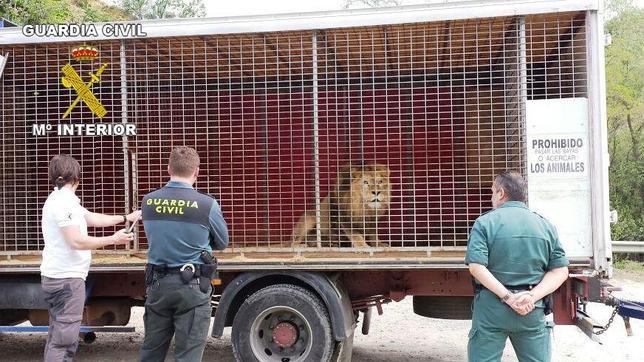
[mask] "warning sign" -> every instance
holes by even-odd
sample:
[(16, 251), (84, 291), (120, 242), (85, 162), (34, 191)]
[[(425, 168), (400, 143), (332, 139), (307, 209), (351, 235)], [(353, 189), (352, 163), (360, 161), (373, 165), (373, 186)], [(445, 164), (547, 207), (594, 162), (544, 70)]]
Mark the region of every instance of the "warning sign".
[(567, 179), (581, 177), (586, 178), (588, 169), (588, 150), (587, 103), (585, 99), (559, 99), (552, 100), (529, 101), (526, 107), (528, 172), (529, 176), (563, 177)]
[(527, 168), (529, 192), (529, 206), (552, 222), (557, 227), (560, 239), (569, 257), (592, 256), (590, 217), (589, 146), (588, 139), (588, 107), (586, 98), (572, 98), (568, 99), (535, 100), (526, 102), (526, 128)]
[(529, 173), (583, 173), (587, 167), (585, 155), (587, 153), (584, 139), (580, 137), (576, 138), (544, 138), (542, 136), (533, 138), (529, 144), (530, 150), (529, 152), (533, 154), (532, 158), (534, 162), (530, 162)]

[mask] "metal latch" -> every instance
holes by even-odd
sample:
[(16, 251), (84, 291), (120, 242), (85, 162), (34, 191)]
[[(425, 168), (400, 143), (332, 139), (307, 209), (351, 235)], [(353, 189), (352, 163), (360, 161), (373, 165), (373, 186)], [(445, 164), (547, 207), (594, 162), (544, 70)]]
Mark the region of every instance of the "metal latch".
[(2, 77), (2, 75), (8, 59), (9, 55), (9, 53), (6, 53), (4, 56), (0, 54), (0, 80)]
[(611, 210), (609, 214), (609, 222), (612, 224), (616, 224), (618, 221), (618, 214), (617, 210)]

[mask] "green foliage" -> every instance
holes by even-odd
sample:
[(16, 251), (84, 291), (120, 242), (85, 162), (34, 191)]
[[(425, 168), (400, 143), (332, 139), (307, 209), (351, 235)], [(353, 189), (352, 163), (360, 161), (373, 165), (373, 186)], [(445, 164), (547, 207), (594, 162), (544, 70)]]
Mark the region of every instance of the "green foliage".
[(612, 239), (617, 240), (644, 240), (644, 56), (644, 10), (630, 6), (630, 1), (617, 0), (609, 3), (610, 20), (606, 23), (606, 31), (612, 35), (612, 44), (606, 48), (607, 105), (609, 148), (611, 163), (609, 170), (611, 206), (618, 211), (619, 222), (612, 227)]
[(19, 24), (46, 24), (93, 22), (119, 21), (135, 19), (146, 19), (200, 17), (205, 16), (205, 6), (202, 0), (120, 0), (118, 6), (108, 5), (99, 0), (0, 0), (0, 16)]
[(62, 23), (67, 21), (71, 16), (70, 4), (66, 1), (46, 0), (15, 0), (11, 1), (3, 1), (0, 5), (0, 16), (21, 24), (58, 23)]
[(618, 223), (612, 226), (612, 240), (644, 240), (644, 203), (642, 195), (642, 190), (644, 181), (644, 165), (624, 157), (618, 162), (615, 161), (615, 156), (613, 156), (613, 162), (609, 168), (611, 206), (618, 211)]
[(114, 21), (125, 20), (133, 18), (115, 6), (108, 6), (98, 0), (11, 0), (0, 3), (0, 16), (19, 24), (54, 24), (74, 22), (76, 23), (87, 22)]
[(138, 19), (151, 19), (174, 18), (202, 17), (206, 14), (203, 0), (120, 0), (119, 4), (121, 8)]
[(644, 272), (644, 263), (627, 259), (620, 259), (616, 261), (613, 265), (616, 269), (631, 271)]
[(115, 6), (107, 6), (95, 0), (77, 0), (70, 3), (75, 4), (81, 15), (82, 19), (81, 21), (88, 22), (104, 22), (111, 21), (128, 20), (134, 18)]
[(146, 0), (120, 0), (119, 5), (124, 11), (133, 16), (137, 19), (143, 19), (144, 17), (145, 6), (148, 1)]

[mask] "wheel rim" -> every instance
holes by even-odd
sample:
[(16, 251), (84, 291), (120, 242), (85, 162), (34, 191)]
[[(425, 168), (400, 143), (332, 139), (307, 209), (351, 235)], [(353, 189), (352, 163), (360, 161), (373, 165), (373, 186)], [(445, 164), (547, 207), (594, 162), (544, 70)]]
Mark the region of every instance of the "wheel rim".
[(312, 345), (312, 330), (310, 324), (302, 314), (293, 308), (285, 306), (275, 306), (265, 310), (256, 317), (252, 324), (250, 332), (250, 343), (252, 351), (256, 358), (263, 362), (271, 362), (275, 361), (284, 362), (294, 362), (305, 361), (310, 353)]

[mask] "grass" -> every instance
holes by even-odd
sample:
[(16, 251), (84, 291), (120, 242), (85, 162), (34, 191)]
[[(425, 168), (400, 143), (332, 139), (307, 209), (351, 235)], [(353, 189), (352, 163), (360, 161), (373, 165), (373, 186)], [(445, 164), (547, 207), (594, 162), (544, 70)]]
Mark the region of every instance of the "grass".
[(627, 259), (621, 259), (615, 261), (613, 266), (616, 269), (633, 272), (644, 272), (644, 263)]

